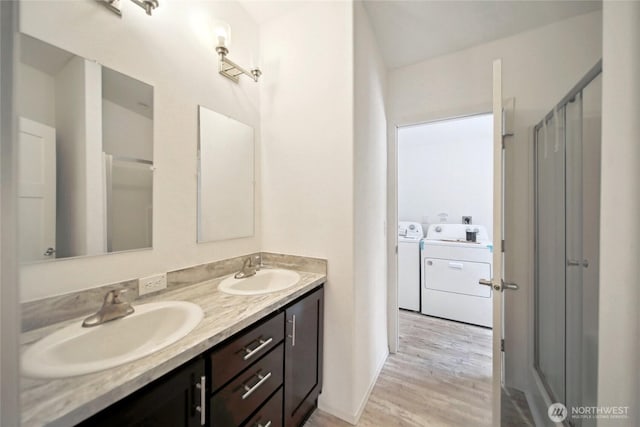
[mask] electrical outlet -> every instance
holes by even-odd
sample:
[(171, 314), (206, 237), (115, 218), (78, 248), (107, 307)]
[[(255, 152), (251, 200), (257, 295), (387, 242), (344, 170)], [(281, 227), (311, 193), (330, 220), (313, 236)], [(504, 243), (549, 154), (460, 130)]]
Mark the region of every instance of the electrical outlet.
[(167, 288), (167, 284), (166, 273), (156, 275), (138, 279), (138, 292), (140, 296), (161, 290)]

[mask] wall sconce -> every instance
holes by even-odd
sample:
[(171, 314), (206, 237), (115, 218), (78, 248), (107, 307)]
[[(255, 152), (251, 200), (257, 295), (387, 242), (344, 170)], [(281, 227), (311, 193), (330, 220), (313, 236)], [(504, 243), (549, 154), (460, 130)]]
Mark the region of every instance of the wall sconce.
[[(159, 4), (159, 0), (130, 0), (135, 4), (141, 7), (145, 10), (147, 15), (151, 16), (153, 10), (157, 8)], [(102, 4), (103, 4), (110, 10), (120, 16), (122, 15), (121, 6), (121, 0), (101, 0)]]
[(219, 73), (237, 83), (240, 75), (244, 74), (256, 82), (257, 82), (262, 73), (257, 67), (248, 71), (234, 62), (227, 58), (229, 52), (228, 47), (230, 43), (230, 28), (228, 24), (220, 22), (217, 22), (215, 26), (217, 41), (216, 51), (219, 56)]
[(154, 9), (158, 7), (160, 1), (156, 0), (131, 0), (133, 3), (141, 7), (145, 10), (147, 15), (151, 16)]

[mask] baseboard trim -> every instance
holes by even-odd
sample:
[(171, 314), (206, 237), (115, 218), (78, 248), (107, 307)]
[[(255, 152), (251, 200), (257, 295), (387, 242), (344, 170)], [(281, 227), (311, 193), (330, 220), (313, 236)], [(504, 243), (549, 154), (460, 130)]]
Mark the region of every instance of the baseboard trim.
[(318, 409), (353, 425), (356, 425), (357, 422), (354, 415), (343, 411), (325, 403), (321, 395), (318, 401)]
[(318, 400), (318, 408), (322, 411), (341, 419), (353, 425), (357, 424), (364, 410), (382, 369), (389, 355), (388, 349), (386, 349), (384, 355), (379, 362), (374, 375), (366, 393), (364, 395), (355, 413), (348, 413), (326, 404), (322, 398), (321, 394)]
[(375, 385), (382, 369), (389, 355), (388, 349), (385, 350), (384, 356), (380, 360), (376, 369), (375, 373), (369, 386), (367, 391), (363, 397), (359, 405), (356, 413), (354, 418), (355, 420), (354, 425), (357, 424), (364, 410)]

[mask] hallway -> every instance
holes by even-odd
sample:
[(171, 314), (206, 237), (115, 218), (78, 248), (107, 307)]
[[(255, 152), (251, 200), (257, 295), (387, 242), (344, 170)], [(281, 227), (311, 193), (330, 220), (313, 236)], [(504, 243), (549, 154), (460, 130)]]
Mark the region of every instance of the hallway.
[[(360, 420), (358, 427), (389, 426), (491, 426), (491, 330), (479, 327), (426, 316), (400, 310), (400, 339), (399, 352), (389, 356), (381, 372)], [(317, 409), (307, 423), (305, 427), (346, 427), (351, 425)]]

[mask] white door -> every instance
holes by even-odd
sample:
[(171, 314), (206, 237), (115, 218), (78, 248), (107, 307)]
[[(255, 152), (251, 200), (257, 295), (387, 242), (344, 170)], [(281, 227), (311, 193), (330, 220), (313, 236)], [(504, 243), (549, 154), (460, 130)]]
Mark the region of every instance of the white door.
[(20, 118), (19, 125), (19, 187), (18, 191), (19, 227), (18, 231), (20, 259), (23, 262), (42, 260), (55, 258), (56, 222), (56, 164), (55, 129), (37, 122), (24, 118)]
[(493, 236), (493, 277), (478, 281), (479, 284), (493, 287), (493, 329), (492, 410), (493, 426), (500, 426), (502, 418), (501, 413), (501, 407), (502, 387), (504, 383), (504, 365), (503, 360), (505, 356), (502, 344), (505, 332), (504, 313), (504, 301), (502, 292), (506, 290), (518, 290), (518, 285), (504, 281), (504, 254), (503, 250), (504, 212), (504, 150), (503, 139), (508, 136), (504, 125), (505, 109), (503, 105), (502, 91), (501, 60), (497, 59), (493, 64), (493, 118), (494, 122), (493, 135), (494, 140), (493, 147), (494, 158), (493, 199)]

